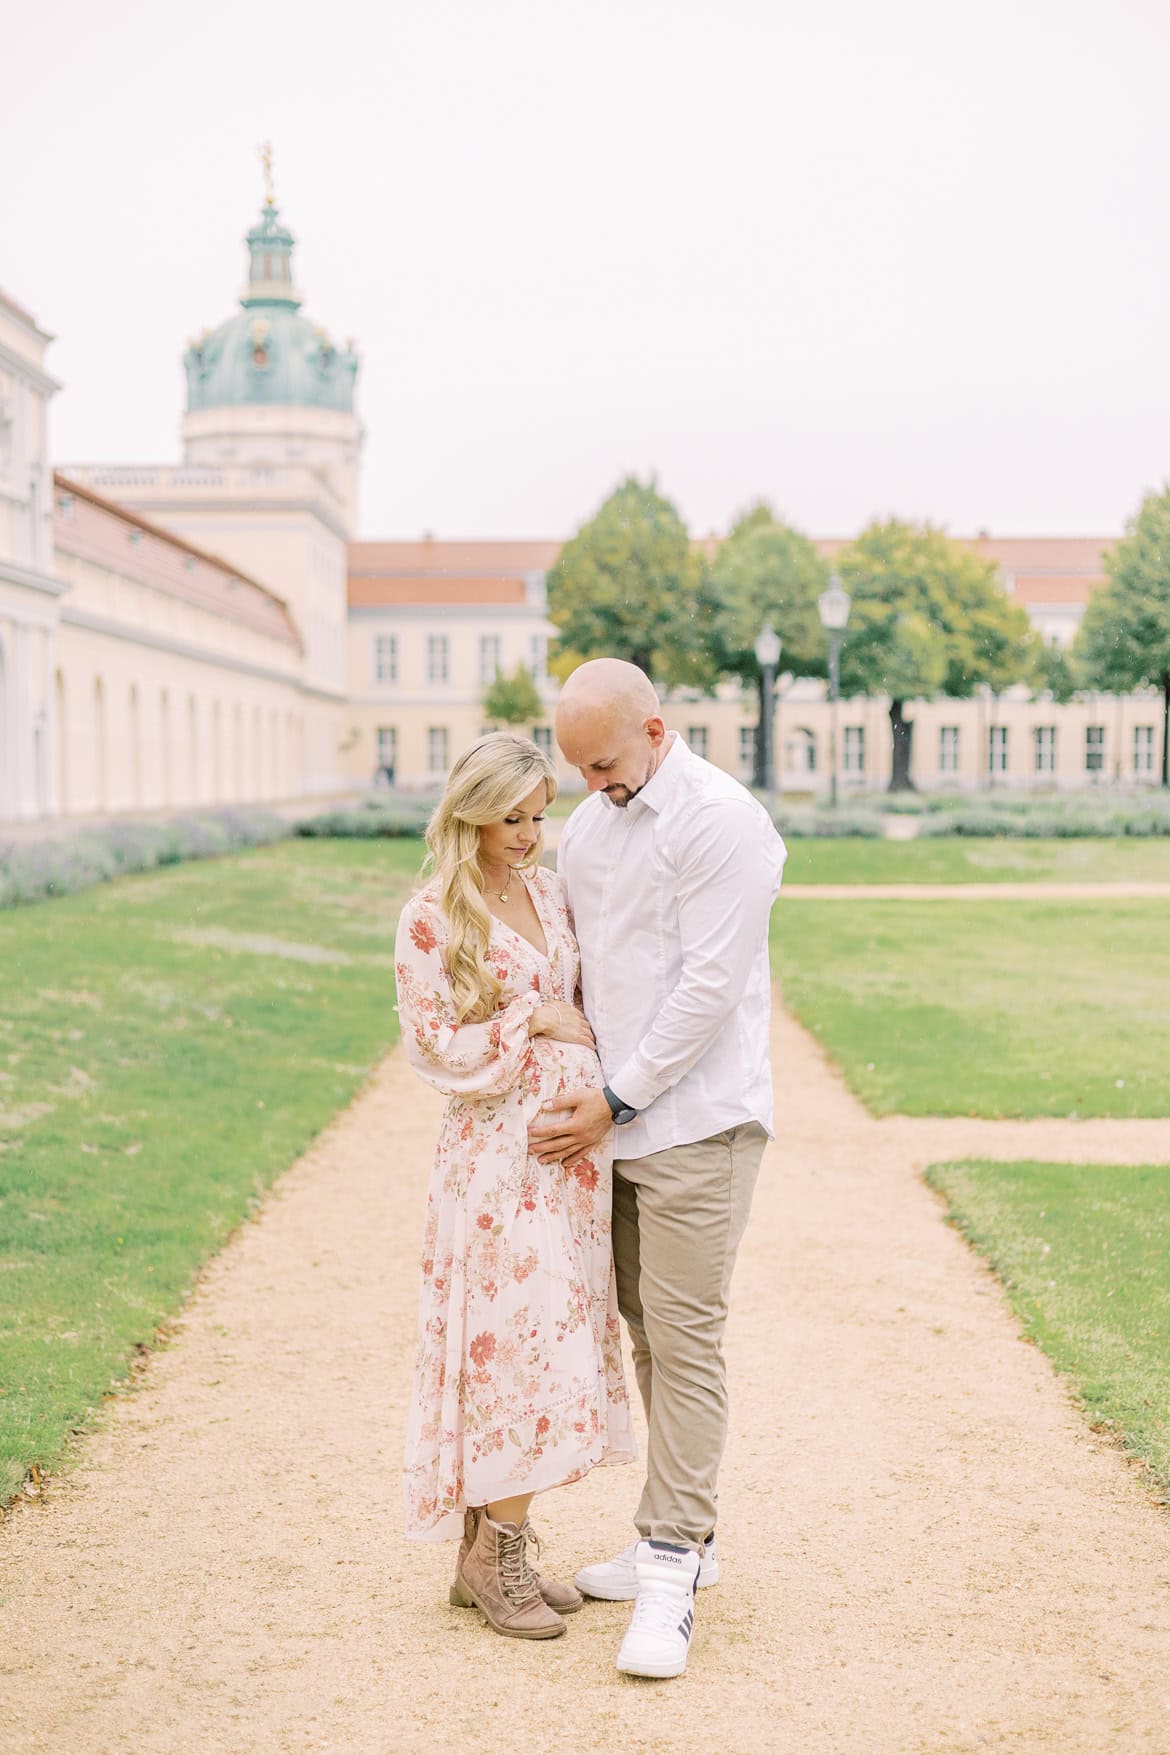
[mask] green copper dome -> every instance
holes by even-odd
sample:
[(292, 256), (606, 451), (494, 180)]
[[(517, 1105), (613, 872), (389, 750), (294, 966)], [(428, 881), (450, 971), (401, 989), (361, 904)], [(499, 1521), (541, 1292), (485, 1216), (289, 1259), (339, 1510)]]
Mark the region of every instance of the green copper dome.
[(188, 390), (188, 412), (230, 406), (279, 405), (352, 411), (358, 360), (351, 343), (339, 348), (324, 331), (300, 314), (301, 299), (292, 281), (293, 234), (281, 223), (271, 195), (262, 209), (260, 219), (248, 232), (249, 278), (239, 313), (192, 343), (184, 358)]

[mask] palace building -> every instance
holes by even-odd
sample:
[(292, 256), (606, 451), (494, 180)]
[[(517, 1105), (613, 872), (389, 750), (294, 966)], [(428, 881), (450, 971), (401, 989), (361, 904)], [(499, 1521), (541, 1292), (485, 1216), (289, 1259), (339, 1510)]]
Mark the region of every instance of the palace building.
[[(282, 221), (270, 185), (259, 218), (246, 235), (247, 278), (234, 313), (192, 341), (185, 355), (187, 394), (179, 465), (51, 465), (48, 410), (58, 385), (44, 364), (51, 338), (17, 302), (0, 292), (0, 823), (347, 794), (376, 783), (432, 788), (483, 726), (482, 694), (497, 672), (528, 666), (544, 707), (530, 734), (551, 750), (556, 686), (548, 674), (549, 622), (544, 584), (558, 541), (368, 541), (356, 539), (363, 430), (355, 408), (359, 355), (307, 315), (293, 276), (294, 237)], [(1077, 785), (1156, 778), (1158, 701), (1138, 695), (1057, 705), (1013, 690), (1003, 697), (915, 704), (914, 777), (919, 785)], [(997, 563), (1005, 585), (1046, 637), (1067, 644), (1102, 573), (1107, 538), (977, 537), (971, 545)], [(781, 677), (774, 732), (782, 787), (813, 796), (828, 786), (830, 710), (822, 683)], [(665, 711), (694, 747), (731, 771), (750, 774), (756, 731), (755, 697), (728, 683), (712, 699), (676, 690)], [(845, 790), (874, 790), (888, 782), (889, 734), (882, 700), (837, 704), (838, 771)], [(830, 556), (844, 538), (819, 544)]]

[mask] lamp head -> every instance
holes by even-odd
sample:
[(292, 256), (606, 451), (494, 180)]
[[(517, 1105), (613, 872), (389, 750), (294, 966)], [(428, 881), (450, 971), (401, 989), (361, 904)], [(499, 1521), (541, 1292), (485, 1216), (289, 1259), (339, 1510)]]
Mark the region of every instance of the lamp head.
[(770, 623), (766, 623), (758, 635), (754, 645), (754, 651), (757, 662), (762, 670), (777, 667), (782, 649), (781, 639), (775, 632)]
[(830, 578), (828, 587), (818, 598), (818, 611), (823, 627), (830, 632), (841, 631), (847, 624), (851, 602), (850, 596), (845, 590), (838, 576), (834, 573)]

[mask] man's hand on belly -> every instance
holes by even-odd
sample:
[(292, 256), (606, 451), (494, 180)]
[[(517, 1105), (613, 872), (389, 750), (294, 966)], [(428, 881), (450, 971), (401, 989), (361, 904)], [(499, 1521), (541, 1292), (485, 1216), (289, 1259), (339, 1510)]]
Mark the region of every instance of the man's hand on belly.
[(545, 1105), (543, 1110), (557, 1111), (556, 1120), (542, 1122), (539, 1118), (529, 1129), (529, 1150), (543, 1162), (573, 1162), (606, 1137), (612, 1126), (611, 1110), (603, 1092), (594, 1088), (584, 1088), (565, 1095)]

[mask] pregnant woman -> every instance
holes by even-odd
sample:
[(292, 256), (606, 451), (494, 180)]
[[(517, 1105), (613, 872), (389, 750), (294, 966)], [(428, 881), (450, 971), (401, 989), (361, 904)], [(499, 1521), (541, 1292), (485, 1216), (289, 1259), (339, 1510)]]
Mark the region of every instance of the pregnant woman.
[(458, 759), (427, 831), (431, 879), (402, 911), (395, 950), (403, 1046), (416, 1072), (448, 1097), (429, 1188), (423, 1251), (419, 1346), (405, 1470), (407, 1535), (425, 1539), (462, 1535), (451, 1602), (480, 1609), (494, 1631), (520, 1638), (550, 1638), (566, 1631), (562, 1615), (581, 1607), (576, 1589), (532, 1569), (528, 1510), (533, 1494), (578, 1479), (597, 1464), (632, 1460), (634, 1448), (622, 1368), (610, 1238), (611, 1155), (608, 1143), (566, 1165), (541, 1163), (527, 1151), (527, 1129), (540, 1110), (583, 1084), (603, 1085), (591, 1030), (578, 1005), (579, 954), (560, 880), (540, 866), (542, 816), (558, 790), (551, 762), (533, 742), (507, 732), (484, 736)]

